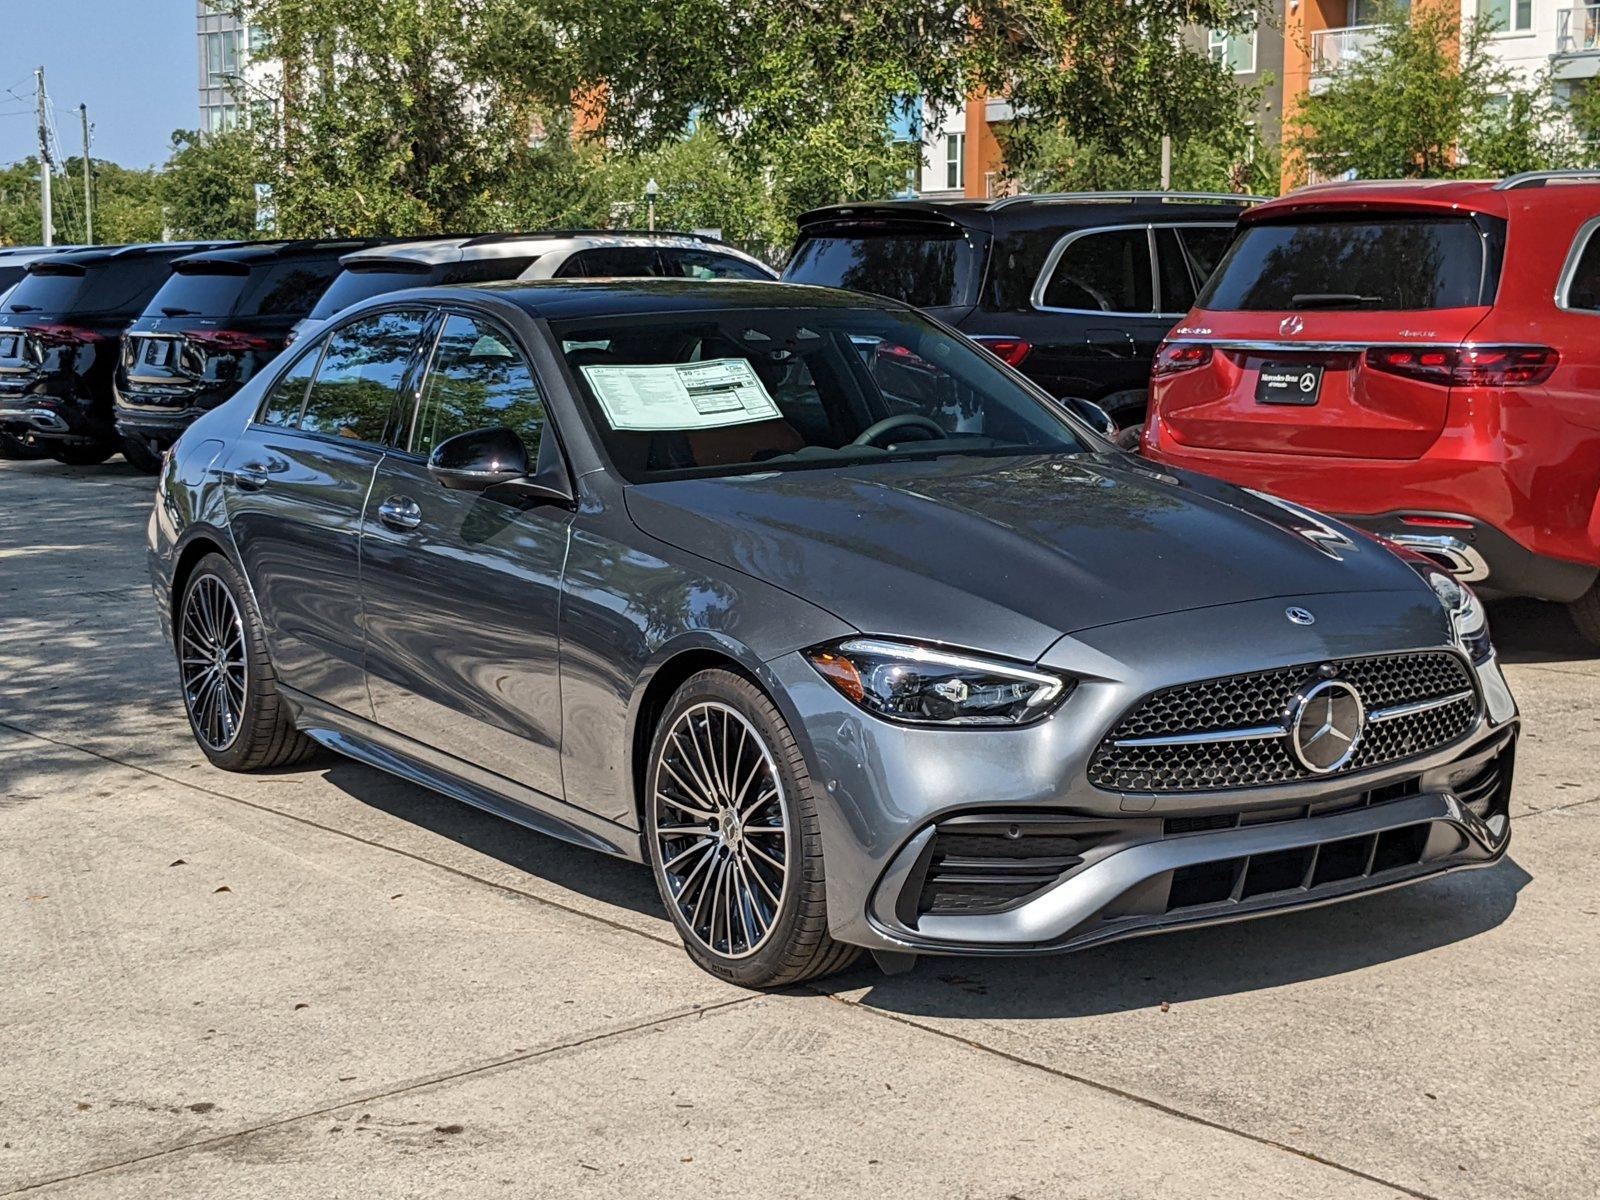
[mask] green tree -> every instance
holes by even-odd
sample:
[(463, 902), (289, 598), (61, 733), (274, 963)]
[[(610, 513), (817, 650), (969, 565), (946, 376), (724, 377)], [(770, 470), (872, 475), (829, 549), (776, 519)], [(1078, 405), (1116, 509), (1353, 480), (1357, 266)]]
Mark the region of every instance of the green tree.
[(1515, 74), (1492, 54), (1488, 21), (1463, 22), (1455, 8), (1433, 7), (1413, 13), (1389, 11), (1375, 30), (1373, 45), (1356, 60), (1333, 75), (1325, 89), (1302, 99), (1284, 147), (1298, 157), (1304, 171), (1324, 178), (1350, 172), (1362, 178), (1478, 177), (1568, 164), (1575, 150), (1543, 81), (1531, 88), (1521, 87)]
[(268, 178), (261, 162), (256, 138), (249, 130), (236, 130), (206, 135), (191, 131), (177, 131), (173, 134), (171, 154), (159, 178), (159, 193), (171, 234), (178, 239), (228, 238), (245, 239), (258, 235), (255, 183)]
[[(94, 241), (101, 243), (155, 240), (161, 237), (163, 225), (156, 173), (150, 170), (126, 168), (100, 159), (91, 159)], [(30, 157), (0, 169), (0, 244), (37, 244), (42, 238), (37, 159)], [(82, 158), (66, 158), (53, 183), (52, 213), (56, 244), (83, 242), (85, 235)]]

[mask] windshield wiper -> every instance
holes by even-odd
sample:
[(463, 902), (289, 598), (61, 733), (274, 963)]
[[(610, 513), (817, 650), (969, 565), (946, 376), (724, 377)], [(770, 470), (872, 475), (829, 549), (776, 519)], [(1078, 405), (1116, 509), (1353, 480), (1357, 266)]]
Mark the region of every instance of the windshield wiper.
[(39, 311), (38, 306), (14, 303), (8, 306), (13, 312), (28, 312)]
[(1291, 296), (1290, 308), (1325, 308), (1360, 307), (1382, 303), (1383, 298), (1379, 296), (1368, 296), (1351, 293), (1298, 293)]
[(192, 315), (198, 315), (198, 310), (192, 310), (181, 307), (167, 307), (163, 306), (160, 310), (164, 315), (170, 318)]

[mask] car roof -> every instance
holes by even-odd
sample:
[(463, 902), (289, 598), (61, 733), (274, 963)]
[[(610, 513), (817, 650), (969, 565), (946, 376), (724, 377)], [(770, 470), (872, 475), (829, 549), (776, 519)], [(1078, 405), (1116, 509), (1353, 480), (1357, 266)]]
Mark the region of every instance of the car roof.
[(1600, 173), (1589, 171), (1532, 171), (1502, 179), (1354, 180), (1311, 184), (1251, 210), (1242, 220), (1250, 224), (1300, 212), (1379, 212), (1423, 209), (1481, 213), (1504, 217), (1517, 210), (1570, 205), (1575, 202), (1592, 205), (1600, 200)]
[(92, 246), (50, 254), (29, 263), (30, 271), (42, 266), (68, 266), (87, 267), (157, 255), (176, 256), (233, 244), (227, 241), (192, 241), (182, 242), (140, 243), (116, 246)]
[(431, 266), (468, 261), (592, 248), (657, 245), (712, 249), (741, 258), (751, 257), (713, 238), (699, 234), (673, 231), (627, 231), (574, 229), (537, 232), (439, 236), (396, 242), (347, 254), (341, 261), (346, 265), (374, 265), (386, 260)]
[(351, 309), (392, 305), (397, 301), (423, 299), (445, 304), (476, 292), (514, 304), (535, 317), (558, 319), (770, 309), (869, 309), (907, 311), (910, 307), (897, 301), (847, 290), (766, 280), (629, 278), (579, 278), (555, 280), (518, 280), (417, 288), (375, 297)]
[(915, 199), (856, 202), (826, 206), (802, 214), (797, 220), (802, 233), (827, 224), (872, 221), (966, 228), (995, 233), (1053, 227), (1074, 228), (1113, 222), (1163, 220), (1186, 222), (1235, 218), (1242, 209), (1263, 202), (1262, 198), (1240, 194), (1162, 191), (1027, 194), (990, 199), (923, 200)]
[(338, 238), (283, 240), (270, 240), (219, 245), (196, 253), (186, 254), (174, 260), (174, 268), (206, 262), (224, 262), (248, 266), (269, 262), (306, 257), (339, 257), (352, 252), (382, 245), (393, 239), (348, 237)]

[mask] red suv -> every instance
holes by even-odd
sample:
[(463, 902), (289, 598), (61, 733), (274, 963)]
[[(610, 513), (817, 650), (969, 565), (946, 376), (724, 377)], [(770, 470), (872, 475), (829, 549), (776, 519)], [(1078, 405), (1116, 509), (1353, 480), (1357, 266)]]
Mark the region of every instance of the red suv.
[(1313, 186), (1243, 213), (1238, 234), (1188, 316), (1167, 337), (1155, 359), (1143, 452), (1161, 463), (1195, 470), (1324, 510), (1428, 555), (1490, 594), (1526, 595), (1566, 603), (1585, 637), (1600, 646), (1600, 202), (1600, 176), (1541, 171), (1495, 181), (1361, 182)]

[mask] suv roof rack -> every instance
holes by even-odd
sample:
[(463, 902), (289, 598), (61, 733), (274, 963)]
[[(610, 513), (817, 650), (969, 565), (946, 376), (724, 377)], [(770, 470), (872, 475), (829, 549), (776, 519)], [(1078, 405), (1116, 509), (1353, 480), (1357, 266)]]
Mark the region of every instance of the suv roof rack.
[(1249, 205), (1263, 203), (1268, 198), (1254, 195), (1217, 192), (1194, 192), (1163, 190), (1147, 191), (1118, 191), (1021, 194), (1000, 198), (989, 203), (989, 210), (994, 211), (1031, 202), (1082, 202), (1147, 200), (1161, 202), (1225, 202)]
[(716, 240), (698, 232), (667, 229), (647, 230), (588, 228), (571, 228), (514, 232), (500, 232), (471, 235), (463, 242), (463, 246), (482, 245), (514, 240), (551, 239), (578, 237), (595, 237), (690, 238), (707, 242)]
[(1580, 168), (1527, 171), (1515, 174), (1502, 179), (1493, 185), (1493, 190), (1498, 191), (1512, 190), (1529, 187), (1543, 187), (1547, 182), (1559, 180), (1588, 180), (1600, 182), (1600, 169), (1586, 169)]

